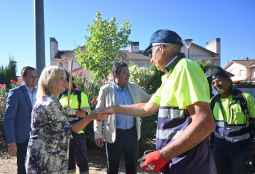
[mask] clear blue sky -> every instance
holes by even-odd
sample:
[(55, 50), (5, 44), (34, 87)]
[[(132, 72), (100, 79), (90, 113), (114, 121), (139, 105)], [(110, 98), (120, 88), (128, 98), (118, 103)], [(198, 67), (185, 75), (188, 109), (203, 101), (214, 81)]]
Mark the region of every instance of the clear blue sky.
[[(93, 21), (96, 11), (100, 11), (105, 18), (116, 17), (119, 23), (123, 23), (124, 20), (128, 20), (132, 26), (131, 40), (140, 41), (140, 48), (143, 49), (147, 46), (152, 32), (161, 28), (166, 28), (177, 31), (181, 35), (183, 39), (191, 38), (197, 43), (204, 46), (207, 41), (217, 37), (221, 37), (222, 47), (222, 59), (221, 64), (225, 65), (229, 60), (247, 57), (255, 58), (255, 0), (213, 0), (215, 1), (204, 0), (114, 0), (44, 0), (45, 28), (46, 65), (49, 63), (49, 37), (55, 37), (59, 42), (60, 49), (73, 49), (82, 44), (85, 40), (87, 26)], [(33, 0), (1, 0), (0, 9), (0, 65), (7, 65), (9, 57), (14, 57), (18, 64), (18, 71), (25, 65), (35, 66), (34, 20)]]

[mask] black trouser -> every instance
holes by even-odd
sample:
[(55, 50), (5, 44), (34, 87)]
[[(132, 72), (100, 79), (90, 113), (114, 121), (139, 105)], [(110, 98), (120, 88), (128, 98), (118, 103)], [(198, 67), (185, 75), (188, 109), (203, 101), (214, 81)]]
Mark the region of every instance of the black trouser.
[(247, 141), (233, 143), (227, 142), (224, 140), (216, 138), (214, 138), (213, 149), (214, 157), (218, 174), (247, 174), (251, 173), (248, 170), (246, 162), (247, 162), (249, 155), (250, 152), (248, 151), (249, 147), (249, 142)]
[(16, 143), (17, 149), (17, 173), (20, 174), (26, 174), (25, 165), (26, 156), (28, 143), (28, 140), (24, 141), (26, 142), (20, 143)]
[(87, 149), (86, 138), (84, 134), (82, 134), (72, 133), (73, 138), (70, 140), (69, 151), (69, 159), (68, 170), (76, 170), (76, 164), (79, 168), (80, 173), (83, 172), (88, 172), (88, 166)]
[(137, 163), (138, 145), (136, 128), (134, 126), (134, 128), (126, 130), (117, 129), (116, 132), (116, 139), (114, 143), (106, 143), (107, 163), (107, 173), (110, 174), (118, 174), (120, 160), (123, 154), (124, 156), (126, 173), (129, 174), (136, 174), (137, 172)]

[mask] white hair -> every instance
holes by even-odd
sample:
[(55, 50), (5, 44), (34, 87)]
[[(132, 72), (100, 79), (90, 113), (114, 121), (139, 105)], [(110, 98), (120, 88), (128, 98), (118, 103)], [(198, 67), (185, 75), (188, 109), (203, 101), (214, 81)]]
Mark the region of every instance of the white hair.
[(46, 67), (45, 67), (41, 73), (41, 74), (39, 78), (38, 84), (37, 97), (36, 95), (37, 100), (42, 100), (43, 97), (52, 93), (52, 91), (56, 85), (57, 80), (66, 79), (66, 73), (64, 69), (60, 67), (51, 65)]

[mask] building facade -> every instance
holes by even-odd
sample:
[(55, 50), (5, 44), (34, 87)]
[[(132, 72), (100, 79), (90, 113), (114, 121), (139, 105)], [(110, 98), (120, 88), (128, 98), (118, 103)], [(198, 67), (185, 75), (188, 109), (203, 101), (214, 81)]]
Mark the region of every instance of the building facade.
[[(216, 38), (216, 39), (209, 41), (206, 43), (205, 47), (203, 47), (193, 42), (190, 43), (189, 46), (185, 46), (182, 48), (182, 52), (185, 53), (186, 57), (206, 63), (214, 64), (216, 65), (220, 65), (221, 55), (221, 42), (220, 38)], [(184, 40), (184, 44), (186, 40), (193, 40), (191, 39), (187, 39)]]
[[(182, 51), (188, 57), (191, 59), (197, 60), (202, 62), (215, 64), (220, 65), (220, 54), (221, 56), (220, 50), (221, 46), (220, 41), (220, 37), (213, 40), (208, 42), (207, 42), (205, 48), (195, 43), (191, 43), (189, 48), (183, 46)], [(75, 50), (60, 50), (59, 48), (58, 41), (54, 38), (50, 38), (50, 63), (56, 65), (60, 66), (66, 69), (66, 70), (70, 69), (70, 61), (73, 60), (73, 64), (72, 69), (74, 73), (80, 76), (90, 76), (88, 71), (82, 69), (76, 59), (75, 54)], [(143, 54), (143, 50), (140, 51), (139, 42), (130, 42), (128, 48), (120, 51), (119, 58), (129, 64), (134, 64), (140, 67), (146, 68), (151, 65), (150, 61), (150, 57)], [(86, 51), (84, 47), (80, 47), (81, 51)]]
[(250, 82), (255, 82), (255, 59), (245, 58), (246, 59), (233, 60), (227, 64), (224, 68), (227, 71), (233, 74), (232, 80), (235, 82), (239, 81)]

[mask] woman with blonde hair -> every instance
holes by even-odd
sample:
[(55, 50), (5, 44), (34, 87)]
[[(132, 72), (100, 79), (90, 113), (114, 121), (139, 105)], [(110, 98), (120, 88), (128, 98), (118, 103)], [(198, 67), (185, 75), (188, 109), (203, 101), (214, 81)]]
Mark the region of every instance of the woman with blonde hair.
[(52, 174), (59, 173), (63, 174), (67, 173), (68, 165), (68, 151), (69, 141), (71, 137), (71, 131), (77, 132), (84, 128), (88, 124), (96, 117), (96, 114), (90, 115), (85, 115), (85, 112), (80, 111), (76, 114), (83, 118), (83, 119), (76, 123), (70, 125), (67, 119), (67, 115), (61, 106), (59, 102), (57, 97), (64, 91), (67, 85), (66, 76), (65, 70), (59, 67), (55, 66), (49, 66), (44, 68), (39, 79), (38, 85), (37, 100), (35, 105), (32, 111), (32, 117), (31, 124), (32, 130), (30, 136), (27, 152), (26, 165), (26, 170), (27, 174)]

